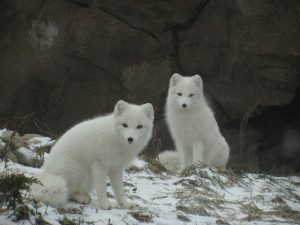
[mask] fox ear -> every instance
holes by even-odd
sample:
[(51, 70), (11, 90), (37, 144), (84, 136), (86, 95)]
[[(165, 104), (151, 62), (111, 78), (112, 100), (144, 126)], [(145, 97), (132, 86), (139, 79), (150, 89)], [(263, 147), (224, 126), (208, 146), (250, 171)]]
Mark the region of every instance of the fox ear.
[(202, 79), (200, 76), (201, 75), (196, 74), (198, 75), (194, 75), (192, 78), (195, 84), (199, 87), (203, 88), (203, 84)]
[(145, 103), (147, 104), (143, 104), (142, 107), (145, 112), (147, 117), (152, 120), (154, 120), (154, 111), (153, 107), (151, 103)]
[(119, 100), (115, 106), (114, 109), (114, 115), (120, 115), (127, 109), (128, 105), (128, 103), (122, 100)]
[(175, 86), (179, 81), (182, 77), (182, 76), (177, 73), (174, 73), (171, 78), (170, 81), (170, 86)]

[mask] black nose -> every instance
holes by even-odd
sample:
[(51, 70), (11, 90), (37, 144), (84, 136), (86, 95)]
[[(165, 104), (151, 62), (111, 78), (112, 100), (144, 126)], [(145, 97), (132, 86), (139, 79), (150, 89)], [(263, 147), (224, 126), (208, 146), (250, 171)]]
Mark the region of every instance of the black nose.
[(188, 106), (186, 104), (182, 104), (182, 107), (185, 108)]
[(127, 139), (129, 143), (132, 143), (133, 142), (133, 138), (130, 137)]

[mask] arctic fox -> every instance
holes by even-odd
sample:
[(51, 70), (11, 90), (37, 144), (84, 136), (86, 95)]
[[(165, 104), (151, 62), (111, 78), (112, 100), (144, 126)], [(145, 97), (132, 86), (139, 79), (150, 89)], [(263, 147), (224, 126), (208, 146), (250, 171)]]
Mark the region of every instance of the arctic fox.
[[(166, 106), (166, 118), (169, 129), (176, 146), (178, 152), (181, 165), (181, 169), (183, 169), (198, 161), (202, 162), (210, 166), (217, 166), (226, 165), (229, 157), (229, 147), (226, 141), (220, 132), (219, 128), (212, 111), (206, 102), (203, 92), (203, 85), (202, 78), (198, 75), (190, 77), (184, 77), (176, 73), (170, 78), (170, 80)], [(169, 164), (172, 162), (176, 163), (175, 159), (176, 155), (171, 153), (166, 152), (160, 154), (159, 158), (162, 164)], [(167, 165), (168, 167), (172, 167), (171, 165)]]
[(94, 187), (97, 194), (99, 204), (102, 209), (109, 209), (113, 207), (107, 197), (107, 175), (109, 178), (117, 201), (120, 207), (127, 208), (131, 206), (125, 199), (124, 194), (122, 177), (123, 171), (137, 155), (147, 144), (151, 138), (154, 118), (154, 111), (150, 102), (140, 106), (127, 103), (121, 99), (115, 106), (113, 113), (108, 115), (85, 121), (74, 126), (63, 135), (54, 146), (49, 155), (43, 167), (43, 172), (38, 177), (43, 185), (32, 185), (32, 195), (36, 198), (49, 204), (57, 208), (61, 208), (66, 204), (68, 200), (73, 200), (77, 202), (87, 204), (90, 200), (89, 194)]

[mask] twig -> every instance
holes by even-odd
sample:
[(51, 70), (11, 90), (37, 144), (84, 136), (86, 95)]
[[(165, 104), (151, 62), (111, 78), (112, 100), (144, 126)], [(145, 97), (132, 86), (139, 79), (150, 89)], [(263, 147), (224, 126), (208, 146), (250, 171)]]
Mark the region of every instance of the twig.
[(247, 125), (252, 113), (253, 113), (261, 101), (262, 99), (262, 97), (260, 97), (253, 105), (249, 107), (249, 108), (242, 119), (240, 126), (239, 138), (240, 142), (240, 153), (244, 147), (244, 140), (246, 135), (246, 131)]

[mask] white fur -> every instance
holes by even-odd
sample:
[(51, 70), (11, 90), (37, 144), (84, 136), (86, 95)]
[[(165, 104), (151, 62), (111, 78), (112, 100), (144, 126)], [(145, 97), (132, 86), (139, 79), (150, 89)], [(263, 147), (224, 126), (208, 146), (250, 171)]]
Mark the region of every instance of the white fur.
[(171, 151), (165, 151), (161, 153), (160, 153), (158, 157), (159, 162), (167, 169), (169, 170), (176, 171), (180, 169), (180, 161), (177, 152)]
[(229, 147), (226, 141), (220, 132), (219, 128), (212, 111), (206, 102), (203, 93), (203, 83), (201, 77), (197, 75), (190, 77), (184, 77), (178, 74), (174, 74), (171, 78), (169, 88), (166, 106), (166, 117), (168, 126), (176, 146), (179, 156), (181, 164), (181, 170), (189, 166), (194, 162), (200, 161), (210, 166), (217, 166), (226, 165), (229, 157)]
[[(74, 200), (81, 203), (88, 203), (90, 199), (89, 194), (94, 186), (96, 190), (98, 199), (101, 208), (106, 209), (113, 208), (107, 197), (107, 176), (109, 177), (118, 203), (122, 208), (130, 207), (124, 196), (122, 177), (123, 171), (137, 155), (147, 144), (151, 138), (153, 125), (154, 113), (152, 105), (149, 103), (140, 106), (129, 104), (123, 101), (118, 101), (112, 114), (85, 121), (74, 126), (63, 135), (54, 146), (43, 168), (43, 172), (39, 177), (43, 185), (33, 185), (32, 190), (32, 194), (38, 199), (48, 203), (53, 206), (59, 208), (64, 206), (68, 200)], [(128, 138), (133, 138), (130, 144)], [(128, 125), (125, 128), (123, 124)], [(143, 126), (138, 128), (139, 124)]]

